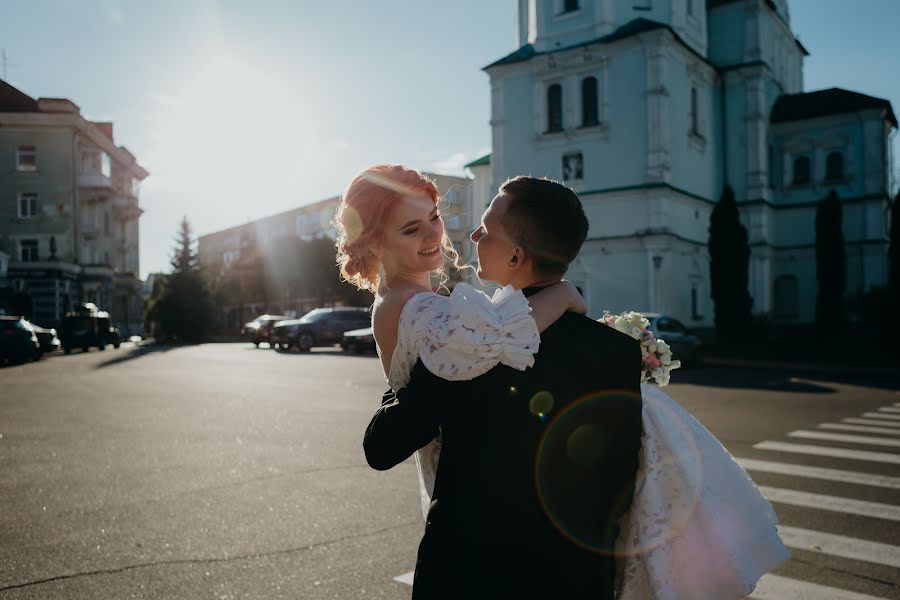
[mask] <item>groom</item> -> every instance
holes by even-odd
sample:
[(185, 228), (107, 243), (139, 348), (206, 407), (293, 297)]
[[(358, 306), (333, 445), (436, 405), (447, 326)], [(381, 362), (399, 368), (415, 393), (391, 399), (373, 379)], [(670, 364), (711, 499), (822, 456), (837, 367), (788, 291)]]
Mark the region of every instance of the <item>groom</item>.
[[(534, 366), (522, 372), (500, 364), (475, 380), (451, 382), (437, 378), (419, 360), (405, 390), (388, 392), (366, 431), (364, 448), (370, 467), (389, 470), (442, 432), (443, 441), (433, 497), (418, 554), (413, 591), (413, 599), (532, 598), (613, 599), (615, 564), (613, 553), (620, 515), (628, 509), (633, 494), (641, 440), (641, 352), (637, 341), (583, 315), (566, 313), (543, 333)], [(470, 239), (476, 244), (480, 277), (504, 285), (511, 284), (528, 295), (560, 280), (586, 239), (588, 223), (576, 193), (556, 181), (518, 176), (502, 185)]]

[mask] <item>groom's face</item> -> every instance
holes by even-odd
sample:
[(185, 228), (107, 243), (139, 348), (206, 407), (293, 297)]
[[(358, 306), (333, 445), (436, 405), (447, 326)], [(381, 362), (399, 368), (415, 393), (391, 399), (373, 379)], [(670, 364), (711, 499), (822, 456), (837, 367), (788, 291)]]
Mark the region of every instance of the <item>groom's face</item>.
[(509, 262), (515, 251), (516, 245), (506, 232), (502, 224), (503, 217), (511, 200), (507, 195), (499, 194), (494, 198), (484, 214), (480, 225), (470, 236), (471, 240), (475, 243), (479, 264), (477, 273), (479, 278), (495, 282), (503, 286), (509, 284), (512, 274)]

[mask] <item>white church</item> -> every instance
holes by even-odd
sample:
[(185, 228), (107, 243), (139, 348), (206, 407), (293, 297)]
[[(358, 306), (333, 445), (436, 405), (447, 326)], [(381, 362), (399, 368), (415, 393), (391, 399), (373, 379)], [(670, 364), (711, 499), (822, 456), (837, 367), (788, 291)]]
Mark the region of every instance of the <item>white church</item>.
[(474, 210), (479, 213), (505, 179), (522, 173), (562, 180), (580, 193), (590, 222), (589, 238), (567, 277), (584, 290), (592, 315), (629, 309), (667, 312), (689, 326), (710, 326), (713, 320), (707, 247), (710, 213), (727, 184), (733, 188), (752, 247), (749, 288), (754, 312), (782, 322), (810, 322), (814, 317), (816, 287), (814, 222), (817, 203), (833, 188), (841, 198), (847, 257), (847, 295), (886, 283), (891, 156), (889, 137), (898, 124), (889, 101), (838, 88), (803, 92), (803, 59), (809, 54), (792, 33), (787, 0), (517, 0), (518, 49), (484, 68), (490, 77), (492, 153), (467, 165), (475, 176)]

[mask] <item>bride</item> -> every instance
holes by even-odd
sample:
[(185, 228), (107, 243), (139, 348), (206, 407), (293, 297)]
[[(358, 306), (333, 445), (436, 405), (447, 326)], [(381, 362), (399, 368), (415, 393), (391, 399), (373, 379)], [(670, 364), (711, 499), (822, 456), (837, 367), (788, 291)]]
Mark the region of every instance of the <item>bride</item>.
[[(567, 311), (586, 313), (586, 308), (575, 287), (566, 282), (554, 283), (526, 299), (522, 292), (507, 285), (490, 298), (465, 283), (457, 283), (449, 297), (433, 292), (433, 276), (440, 275), (439, 286), (447, 281), (442, 269), (446, 255), (455, 262), (458, 256), (445, 233), (438, 204), (440, 196), (434, 183), (419, 173), (398, 165), (376, 165), (357, 175), (344, 194), (334, 221), (338, 231), (338, 261), (344, 279), (374, 294), (373, 327), (383, 371), (394, 391), (407, 385), (412, 368), (420, 359), (433, 374), (448, 380), (471, 380), (501, 364), (523, 371), (532, 365), (540, 343), (540, 334)], [(616, 548), (622, 568), (618, 598), (674, 600), (742, 598), (750, 593), (761, 575), (786, 559), (788, 554), (775, 531), (777, 516), (743, 469), (738, 466), (720, 443), (698, 422), (656, 386), (642, 384), (644, 435), (635, 491), (630, 510), (623, 516)], [(440, 455), (440, 436), (415, 452), (424, 512), (428, 509)], [(479, 258), (491, 249), (479, 247)]]

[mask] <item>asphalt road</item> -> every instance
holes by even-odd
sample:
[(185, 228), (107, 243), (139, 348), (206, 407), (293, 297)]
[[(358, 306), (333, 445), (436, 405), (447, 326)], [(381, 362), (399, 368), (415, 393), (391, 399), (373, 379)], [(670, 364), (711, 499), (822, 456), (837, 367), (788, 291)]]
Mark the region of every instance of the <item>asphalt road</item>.
[[(38, 363), (0, 369), (0, 599), (11, 598), (409, 598), (409, 586), (393, 579), (411, 571), (422, 526), (414, 468), (410, 461), (384, 474), (367, 468), (361, 450), (362, 433), (385, 388), (377, 359), (322, 349), (309, 354), (283, 354), (238, 343), (176, 348), (134, 347), (52, 356)], [(753, 597), (852, 600), (900, 597), (900, 448), (888, 442), (900, 442), (900, 378), (849, 378), (771, 370), (702, 368), (675, 374), (668, 391), (714, 433), (736, 457), (757, 461), (747, 469), (773, 500), (793, 547), (793, 558), (765, 580)], [(821, 434), (860, 436), (864, 439), (821, 439)], [(882, 431), (847, 430), (847, 425)], [(855, 418), (884, 425), (852, 423)]]

